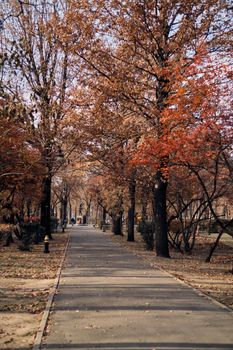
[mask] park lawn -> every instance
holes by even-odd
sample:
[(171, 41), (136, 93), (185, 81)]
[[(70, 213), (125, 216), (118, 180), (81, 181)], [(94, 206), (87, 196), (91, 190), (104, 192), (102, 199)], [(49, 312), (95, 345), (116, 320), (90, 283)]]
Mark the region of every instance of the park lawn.
[(191, 254), (182, 254), (170, 248), (171, 259), (156, 257), (154, 251), (146, 251), (144, 247), (144, 243), (140, 234), (136, 232), (135, 237), (135, 242), (127, 242), (127, 237), (125, 233), (123, 236), (115, 236), (111, 234), (111, 238), (135, 254), (141, 257), (150, 264), (151, 267), (155, 268), (160, 268), (193, 287), (220, 302), (228, 307), (233, 309), (233, 275), (232, 271), (233, 265), (233, 246), (228, 246), (221, 241), (213, 256), (210, 263), (206, 263), (205, 259), (208, 255), (210, 247), (213, 243), (215, 238), (208, 235), (204, 236), (197, 236), (196, 243), (194, 249)]
[(4, 247), (1, 241), (0, 250), (0, 349), (31, 349), (43, 314), (50, 290), (53, 286), (55, 279), (66, 245), (68, 233), (53, 233), (54, 240), (50, 241), (50, 254), (44, 254), (44, 243), (34, 245), (31, 252), (23, 252), (18, 249), (18, 242), (12, 244), (8, 247)]

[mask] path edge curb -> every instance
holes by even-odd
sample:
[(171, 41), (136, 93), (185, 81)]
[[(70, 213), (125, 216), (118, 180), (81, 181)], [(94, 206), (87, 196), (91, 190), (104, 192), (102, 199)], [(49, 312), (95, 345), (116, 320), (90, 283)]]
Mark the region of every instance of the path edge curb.
[(56, 275), (55, 279), (54, 284), (49, 294), (45, 309), (44, 310), (43, 314), (38, 331), (37, 331), (32, 350), (40, 350), (41, 346), (42, 340), (47, 323), (48, 319), (51, 309), (54, 298), (54, 297), (56, 293), (60, 278), (62, 269), (66, 256), (70, 239), (70, 229), (68, 232), (68, 236), (66, 246)]

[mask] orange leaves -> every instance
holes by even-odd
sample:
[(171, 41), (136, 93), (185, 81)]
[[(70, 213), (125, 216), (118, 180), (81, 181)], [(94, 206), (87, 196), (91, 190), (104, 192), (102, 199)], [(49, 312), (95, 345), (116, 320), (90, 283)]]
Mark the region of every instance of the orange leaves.
[(161, 163), (163, 159), (168, 157), (169, 155), (169, 148), (170, 146), (168, 142), (167, 142), (162, 138), (158, 140), (154, 138), (150, 137), (147, 138), (146, 137), (135, 152), (134, 156), (131, 162), (132, 165), (147, 166), (149, 166), (150, 169), (154, 171), (161, 167)]

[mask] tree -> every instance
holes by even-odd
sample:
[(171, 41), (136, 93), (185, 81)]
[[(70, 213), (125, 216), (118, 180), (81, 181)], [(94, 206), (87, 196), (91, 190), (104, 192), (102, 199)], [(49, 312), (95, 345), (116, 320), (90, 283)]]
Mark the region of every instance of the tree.
[(7, 112), (8, 109), (11, 102), (12, 109), (11, 113), (14, 114), (15, 119), (20, 116), (12, 101), (9, 101), (7, 96), (2, 96), (1, 100), (0, 115), (0, 131), (1, 135), (0, 140), (0, 202), (1, 215), (7, 212), (10, 217), (13, 224), (15, 219), (14, 215), (18, 215), (23, 208), (24, 203), (29, 200), (36, 203), (38, 198), (40, 199), (41, 178), (40, 174), (42, 167), (37, 164), (40, 157), (39, 151), (36, 147), (32, 147), (27, 141), (28, 135), (18, 122), (16, 120), (13, 124), (11, 117)]
[[(156, 224), (156, 252), (158, 256), (169, 257), (167, 229), (167, 192), (169, 181), (169, 173), (170, 159), (173, 152), (171, 143), (166, 147), (169, 137), (173, 132), (176, 122), (187, 134), (189, 122), (194, 126), (195, 114), (199, 111), (194, 109), (187, 112), (191, 102), (193, 108), (198, 107), (197, 94), (188, 95), (185, 84), (192, 78), (190, 66), (204, 64), (202, 56), (217, 50), (229, 50), (230, 7), (228, 1), (205, 1), (201, 3), (194, 1), (182, 1), (178, 3), (174, 1), (143, 1), (137, 2), (127, 1), (123, 2), (115, 0), (101, 3), (99, 23), (104, 33), (101, 48), (99, 42), (95, 45), (86, 61), (90, 69), (94, 69), (98, 84), (96, 91), (111, 96), (111, 101), (120, 101), (126, 115), (130, 114), (137, 125), (139, 120), (143, 120), (146, 125), (145, 144), (153, 138), (152, 158), (156, 156), (156, 161), (152, 162), (154, 170), (154, 184), (152, 189), (154, 200), (154, 217)], [(169, 117), (174, 104), (174, 91), (177, 99), (181, 95), (186, 96), (187, 102), (179, 112), (177, 108), (177, 120)], [(208, 94), (198, 95), (199, 102), (203, 104)], [(182, 114), (184, 107), (186, 113)], [(176, 138), (180, 134), (176, 132)]]
[[(69, 38), (63, 38), (63, 30), (64, 26), (68, 28), (71, 15), (69, 1), (39, 1), (18, 1), (2, 4), (6, 14), (11, 12), (12, 16), (6, 16), (2, 32), (4, 56), (7, 60), (7, 73), (5, 77), (5, 86), (8, 86), (8, 90), (14, 97), (14, 103), (18, 106), (23, 105), (20, 117), (21, 126), (27, 131), (28, 139), (32, 146), (36, 146), (40, 153), (40, 162), (43, 166), (42, 196), (41, 207), (41, 224), (46, 228), (46, 233), (51, 238), (50, 222), (51, 192), (52, 178), (64, 161), (61, 157), (62, 153), (67, 157), (76, 145), (66, 146), (68, 137), (73, 131), (72, 125), (69, 125), (70, 116), (67, 115), (71, 108), (69, 97), (72, 85), (73, 64), (69, 49), (70, 45)], [(73, 38), (76, 42), (83, 39), (84, 35), (80, 34), (79, 38)], [(78, 70), (78, 61), (76, 65)]]

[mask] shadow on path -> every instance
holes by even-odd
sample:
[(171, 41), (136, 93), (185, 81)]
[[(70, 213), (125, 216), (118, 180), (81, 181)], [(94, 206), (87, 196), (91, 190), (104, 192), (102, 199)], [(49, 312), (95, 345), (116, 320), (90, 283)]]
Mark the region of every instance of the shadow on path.
[(72, 232), (65, 266), (63, 270), (57, 295), (56, 295), (49, 326), (49, 333), (44, 340), (43, 349), (78, 349), (131, 350), (143, 349), (157, 350), (161, 349), (180, 350), (203, 350), (207, 349), (216, 350), (233, 349), (233, 313), (227, 309), (199, 294), (191, 288), (183, 284), (160, 270), (153, 269), (147, 264), (114, 242), (105, 234), (98, 230), (88, 227), (72, 228)]

